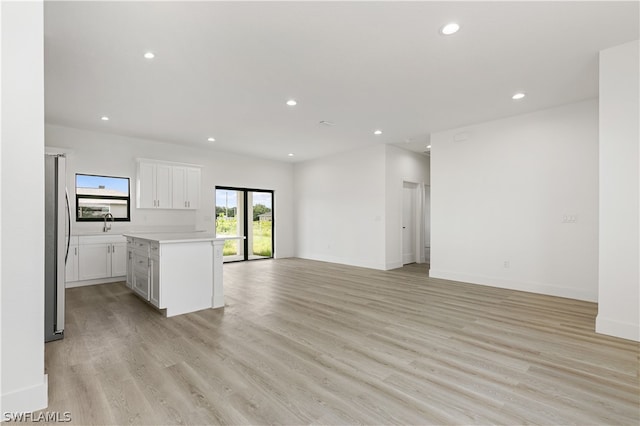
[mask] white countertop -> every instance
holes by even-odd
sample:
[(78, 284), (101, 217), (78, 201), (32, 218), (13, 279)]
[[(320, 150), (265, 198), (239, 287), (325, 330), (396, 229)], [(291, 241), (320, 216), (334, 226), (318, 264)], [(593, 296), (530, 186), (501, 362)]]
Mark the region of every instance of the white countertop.
[(175, 243), (194, 242), (217, 241), (221, 241), (237, 239), (244, 239), (244, 237), (217, 237), (215, 234), (203, 232), (178, 232), (176, 233), (123, 233), (123, 236), (146, 240), (161, 243)]

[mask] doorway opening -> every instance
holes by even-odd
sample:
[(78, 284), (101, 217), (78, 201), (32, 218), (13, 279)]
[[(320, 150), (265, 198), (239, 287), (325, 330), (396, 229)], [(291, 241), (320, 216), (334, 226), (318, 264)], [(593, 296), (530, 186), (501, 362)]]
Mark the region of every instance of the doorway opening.
[(228, 262), (274, 258), (274, 190), (227, 187), (216, 186), (215, 193), (216, 235), (220, 237), (229, 236), (244, 237), (244, 239), (226, 241), (223, 250), (223, 261)]
[(417, 262), (419, 257), (419, 250), (417, 250), (417, 233), (418, 224), (416, 220), (418, 203), (416, 192), (417, 184), (408, 182), (403, 182), (402, 225), (402, 261), (403, 265)]

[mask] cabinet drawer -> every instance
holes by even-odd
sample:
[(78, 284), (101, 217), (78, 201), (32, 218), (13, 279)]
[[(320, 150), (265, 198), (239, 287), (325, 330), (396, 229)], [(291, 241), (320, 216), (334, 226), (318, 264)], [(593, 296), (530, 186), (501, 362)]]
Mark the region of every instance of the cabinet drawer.
[(133, 267), (135, 271), (142, 270), (146, 271), (148, 269), (149, 263), (147, 255), (143, 256), (134, 251), (133, 256)]
[(159, 255), (159, 243), (150, 243), (149, 248), (149, 255), (153, 257), (158, 257)]
[(144, 252), (148, 252), (149, 245), (148, 241), (138, 239), (134, 239), (133, 244), (136, 251)]

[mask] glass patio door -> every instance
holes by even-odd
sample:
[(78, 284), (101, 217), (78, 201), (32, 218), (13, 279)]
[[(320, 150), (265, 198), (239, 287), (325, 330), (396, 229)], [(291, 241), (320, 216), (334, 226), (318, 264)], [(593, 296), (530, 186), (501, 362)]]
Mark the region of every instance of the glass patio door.
[[(220, 189), (216, 188), (215, 206), (216, 218), (216, 235), (220, 237), (229, 236), (244, 236), (244, 198), (243, 191), (231, 188)], [(243, 240), (229, 240), (225, 242), (223, 253), (223, 261), (233, 261), (244, 260), (244, 245)]]
[(274, 206), (273, 191), (243, 188), (223, 187), (216, 187), (215, 205), (216, 219), (216, 235), (221, 236), (244, 236), (245, 240), (230, 240), (225, 243), (223, 255), (224, 262), (272, 258), (274, 251), (274, 218), (273, 214)]

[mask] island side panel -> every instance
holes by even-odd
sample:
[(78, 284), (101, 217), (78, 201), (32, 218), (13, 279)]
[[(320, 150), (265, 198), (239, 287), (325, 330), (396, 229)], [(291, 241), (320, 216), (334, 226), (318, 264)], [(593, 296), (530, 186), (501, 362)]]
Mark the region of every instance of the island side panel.
[(223, 249), (225, 241), (216, 240), (212, 242), (214, 251), (213, 266), (213, 288), (212, 307), (215, 308), (224, 307), (223, 271)]
[(160, 262), (160, 290), (162, 294), (163, 303), (166, 307), (166, 313), (168, 317), (196, 311), (212, 307), (213, 285), (213, 272), (214, 248), (210, 241), (203, 241), (199, 242), (171, 243), (161, 243)]

